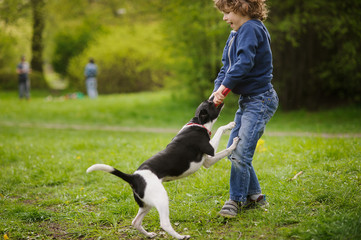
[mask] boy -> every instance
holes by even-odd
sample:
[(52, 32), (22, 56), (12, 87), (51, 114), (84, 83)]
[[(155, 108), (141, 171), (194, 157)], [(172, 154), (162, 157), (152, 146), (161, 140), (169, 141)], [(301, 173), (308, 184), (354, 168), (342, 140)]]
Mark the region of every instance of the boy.
[(272, 55), (270, 45), (270, 36), (262, 21), (266, 19), (267, 15), (267, 11), (265, 0), (214, 0), (216, 6), (223, 14), (223, 20), (229, 24), (233, 30), (228, 39), (222, 55), (222, 61), (223, 65), (215, 81), (214, 96), (213, 100), (215, 104), (221, 103), (225, 97), (222, 92), (225, 88), (229, 88), (236, 94), (240, 95), (239, 102), (239, 108), (235, 115), (236, 126), (231, 132), (230, 139), (228, 145), (232, 143), (232, 139), (237, 136), (240, 138), (237, 147), (229, 157), (232, 163), (230, 181), (230, 198), (224, 205), (219, 213), (223, 216), (228, 217), (235, 217), (240, 210), (253, 206), (268, 206), (265, 196), (261, 192), (261, 188), (259, 182), (252, 164), (253, 157), (257, 142), (262, 135), (266, 124), (274, 114), (278, 106), (278, 97), (271, 83), (273, 66), (272, 65)]

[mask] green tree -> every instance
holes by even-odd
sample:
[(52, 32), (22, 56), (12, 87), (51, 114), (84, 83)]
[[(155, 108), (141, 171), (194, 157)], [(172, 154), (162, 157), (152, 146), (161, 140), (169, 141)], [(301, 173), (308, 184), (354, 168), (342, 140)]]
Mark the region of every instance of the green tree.
[(168, 48), (177, 60), (172, 67), (176, 74), (175, 78), (190, 91), (195, 95), (203, 98), (208, 97), (212, 91), (213, 82), (221, 66), (221, 56), (224, 45), (230, 31), (222, 21), (222, 15), (214, 8), (212, 0), (201, 0), (197, 1), (187, 0), (181, 0), (171, 1), (159, 0), (152, 2), (153, 9), (160, 14), (160, 17), (163, 21), (164, 31), (168, 41)]
[(29, 56), (30, 50), (26, 45), (26, 39), (30, 37), (23, 23), (25, 19), (29, 19), (30, 14), (28, 1), (18, 0), (4, 0), (0, 2), (0, 89), (17, 89), (17, 75), (15, 71), (16, 64), (20, 61), (20, 56), (24, 54)]
[[(280, 95), (281, 104), (284, 109), (307, 108), (316, 108), (325, 104), (335, 104), (345, 102), (360, 102), (361, 82), (361, 58), (357, 56), (361, 49), (361, 15), (359, 9), (361, 9), (361, 2), (357, 0), (344, 1), (330, 0), (269, 0), (270, 12), (269, 18), (265, 23), (271, 34), (274, 59), (274, 78), (273, 82)], [(179, 66), (174, 68), (177, 73), (177, 77), (197, 95), (203, 98), (209, 93), (213, 80), (220, 68), (220, 58), (229, 29), (222, 21), (220, 14), (213, 8), (213, 1), (207, 0), (193, 1), (189, 0), (181, 1), (171, 1), (160, 0), (151, 2), (156, 5), (165, 24), (170, 44), (175, 49), (174, 54), (179, 59), (183, 60)]]
[(359, 102), (361, 90), (361, 59), (358, 55), (361, 49), (361, 24), (361, 12), (361, 2), (357, 0), (342, 1), (332, 0), (270, 0), (271, 12), (268, 24), (273, 40), (272, 46), (274, 54), (275, 78), (274, 82), (279, 91), (282, 105), (285, 109), (291, 109), (305, 107), (315, 109), (325, 103), (337, 104), (345, 101), (350, 102)]
[[(44, 0), (33, 0), (29, 1), (23, 0), (4, 0), (0, 2), (0, 24), (4, 26), (4, 31), (0, 31), (1, 42), (7, 45), (1, 46), (5, 48), (0, 57), (0, 63), (3, 57), (6, 62), (3, 66), (1, 63), (1, 68), (6, 70), (1, 74), (0, 79), (10, 77), (12, 79), (4, 79), (9, 82), (15, 82), (15, 75), (10, 75), (7, 69), (14, 69), (15, 65), (13, 61), (19, 61), (20, 55), (26, 54), (28, 51), (28, 45), (31, 52), (31, 66), (33, 70), (32, 77), (32, 87), (38, 88), (39, 87), (45, 87), (46, 83), (43, 74), (43, 61), (42, 57), (43, 51), (43, 39), (42, 37), (45, 25), (44, 8), (45, 4)], [(27, 36), (27, 30), (28, 23), (31, 23), (32, 30), (31, 37)], [(27, 39), (31, 38), (31, 43), (23, 39)], [(8, 45), (8, 44), (10, 39), (13, 43)]]

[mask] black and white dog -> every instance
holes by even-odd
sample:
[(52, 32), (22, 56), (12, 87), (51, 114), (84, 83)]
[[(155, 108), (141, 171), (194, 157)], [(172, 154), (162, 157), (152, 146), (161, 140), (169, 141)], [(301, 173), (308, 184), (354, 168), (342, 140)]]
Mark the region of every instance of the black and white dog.
[(201, 103), (197, 109), (194, 117), (189, 123), (185, 125), (167, 146), (166, 148), (150, 158), (146, 161), (132, 174), (126, 174), (110, 166), (102, 164), (95, 164), (87, 169), (88, 173), (93, 171), (100, 170), (116, 175), (129, 183), (133, 190), (133, 194), (136, 201), (140, 208), (138, 214), (132, 222), (132, 225), (142, 233), (151, 238), (156, 236), (156, 233), (148, 232), (142, 227), (142, 220), (152, 207), (155, 207), (159, 213), (161, 227), (172, 236), (178, 239), (187, 239), (191, 236), (185, 235), (180, 235), (172, 228), (169, 217), (169, 202), (167, 193), (161, 182), (176, 180), (187, 176), (197, 171), (202, 165), (208, 168), (231, 153), (236, 147), (239, 138), (233, 139), (233, 144), (228, 148), (218, 153), (216, 153), (222, 134), (227, 130), (232, 129), (236, 124), (232, 122), (219, 128), (212, 139), (210, 141), (211, 129), (216, 121), (221, 111), (223, 104), (216, 107), (212, 101), (208, 100)]

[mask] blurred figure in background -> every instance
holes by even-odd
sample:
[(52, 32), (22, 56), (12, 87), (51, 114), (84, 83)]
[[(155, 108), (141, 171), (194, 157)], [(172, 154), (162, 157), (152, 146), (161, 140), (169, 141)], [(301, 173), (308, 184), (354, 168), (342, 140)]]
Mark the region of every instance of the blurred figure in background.
[(21, 57), (21, 61), (17, 66), (16, 71), (18, 75), (19, 93), (19, 98), (21, 99), (25, 97), (28, 101), (30, 98), (30, 82), (29, 75), (31, 71), (30, 66), (28, 62), (27, 63), (24, 55), (22, 56)]
[(96, 78), (97, 72), (97, 66), (95, 63), (93, 58), (91, 58), (90, 57), (89, 62), (85, 67), (84, 73), (86, 80), (86, 82), (87, 94), (89, 98), (97, 98), (98, 94), (97, 89), (97, 82)]

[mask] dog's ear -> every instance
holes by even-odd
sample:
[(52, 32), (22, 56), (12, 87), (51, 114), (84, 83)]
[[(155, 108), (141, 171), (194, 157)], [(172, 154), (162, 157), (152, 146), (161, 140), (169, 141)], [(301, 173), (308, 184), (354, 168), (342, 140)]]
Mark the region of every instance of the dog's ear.
[(209, 115), (207, 110), (206, 109), (202, 109), (199, 113), (198, 118), (202, 125), (203, 124), (205, 123), (208, 122), (209, 118)]

